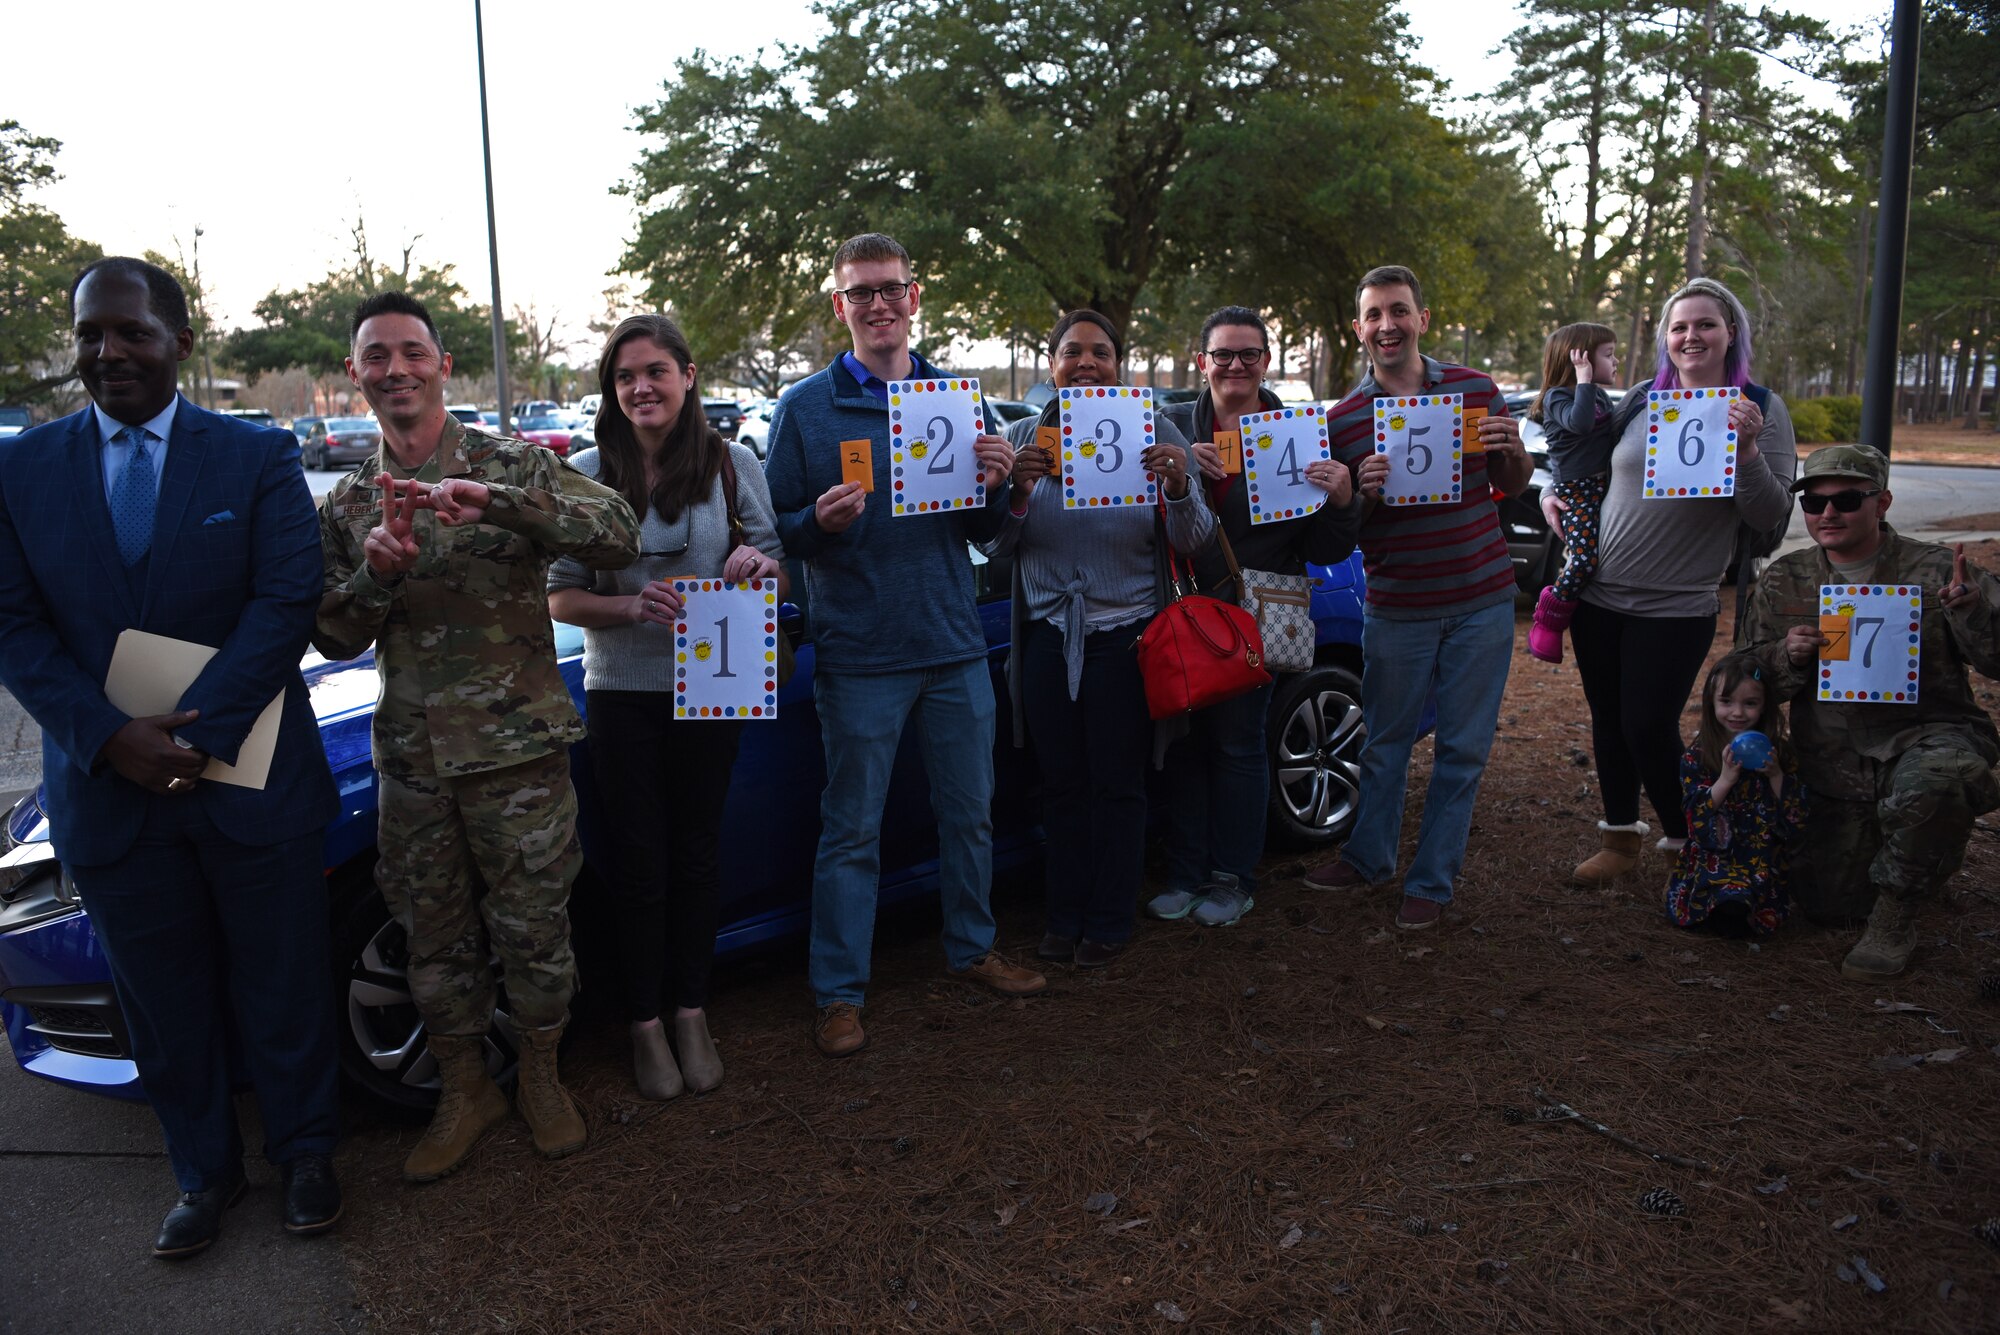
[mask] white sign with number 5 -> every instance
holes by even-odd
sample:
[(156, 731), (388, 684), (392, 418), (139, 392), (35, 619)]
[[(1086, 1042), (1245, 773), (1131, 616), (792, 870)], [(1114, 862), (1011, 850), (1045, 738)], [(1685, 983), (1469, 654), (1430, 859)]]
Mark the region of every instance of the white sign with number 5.
[(1916, 585), (1826, 585), (1819, 588), (1820, 627), (1826, 639), (1820, 650), (1817, 700), (1915, 704), (1918, 700), (1923, 589)]
[(1382, 489), (1381, 502), (1390, 505), (1454, 504), (1462, 500), (1463, 454), (1462, 428), (1463, 396), (1459, 394), (1379, 397), (1373, 400), (1375, 453), (1388, 455), (1391, 469)]
[(1741, 397), (1739, 389), (1732, 388), (1656, 390), (1647, 391), (1647, 453), (1643, 499), (1730, 497), (1734, 492), (1737, 436), (1728, 419), (1729, 405)]
[(1295, 518), (1317, 512), (1327, 495), (1305, 478), (1305, 468), (1314, 461), (1331, 459), (1324, 410), (1315, 403), (1241, 416), (1240, 425), (1251, 525)]
[(682, 611), (674, 626), (675, 715), (676, 719), (767, 719), (776, 718), (778, 608), (776, 579), (727, 583), (719, 579), (675, 579), (670, 584), (684, 599)]
[(1143, 466), (1142, 453), (1156, 441), (1151, 388), (1123, 386), (1088, 386), (1059, 389), (1064, 508), (1155, 504), (1158, 484)]
[(893, 513), (898, 516), (939, 512), (984, 505), (985, 490), (973, 445), (983, 422), (981, 391), (977, 379), (899, 380), (888, 385)]

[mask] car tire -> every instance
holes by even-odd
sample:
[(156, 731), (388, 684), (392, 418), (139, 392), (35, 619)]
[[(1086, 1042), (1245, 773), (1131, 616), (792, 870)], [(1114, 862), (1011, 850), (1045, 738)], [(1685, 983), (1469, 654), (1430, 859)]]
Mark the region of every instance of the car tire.
[(1270, 831), (1278, 840), (1295, 847), (1321, 846), (1344, 840), (1352, 827), (1359, 797), (1361, 747), (1366, 735), (1361, 708), (1361, 682), (1351, 670), (1335, 664), (1320, 663), (1304, 674), (1282, 676), (1267, 722), (1267, 759), (1270, 775)]
[[(380, 1105), (411, 1115), (427, 1115), (436, 1105), (439, 1087), (436, 1064), (427, 1047), (427, 1030), (411, 998), (404, 973), (407, 963), (407, 938), (402, 925), (391, 916), (370, 877), (354, 877), (346, 895), (337, 899), (333, 923), (335, 1005), (340, 1066), (349, 1081)], [(498, 1082), (511, 1084), (518, 1066), (517, 1046), (503, 991), (486, 1044), (486, 1067)]]

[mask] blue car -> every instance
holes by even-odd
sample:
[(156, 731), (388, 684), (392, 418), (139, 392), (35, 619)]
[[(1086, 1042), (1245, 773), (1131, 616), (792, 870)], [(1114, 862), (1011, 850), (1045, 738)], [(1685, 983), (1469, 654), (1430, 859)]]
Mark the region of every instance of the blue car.
[[(369, 732), (378, 683), (372, 656), (331, 664), (311, 654), (303, 669), (343, 808), (327, 830), (325, 849), (335, 951), (328, 978), (342, 1009), (342, 1069), (362, 1090), (390, 1104), (422, 1109), (435, 1101), (436, 1072), (404, 980), (406, 940), (372, 883), (377, 811)], [(143, 1098), (106, 964), (75, 890), (48, 843), (49, 827), (40, 790), (8, 812), (0, 842), (0, 1012), (15, 1058), (28, 1073), (76, 1088), (132, 1099)], [(778, 719), (745, 729), (726, 812), (719, 953), (728, 954), (806, 931), (824, 766), (813, 699), (811, 630), (802, 617), (787, 622), (799, 641), (796, 675), (780, 692)], [(1336, 841), (1353, 821), (1362, 737), (1359, 692), (1362, 573), (1358, 554), (1339, 566), (1312, 568), (1319, 658), (1314, 670), (1282, 679), (1270, 716), (1273, 834), (1297, 844)], [(1011, 745), (1003, 671), (1009, 632), (1009, 567), (976, 554), (979, 602), (1002, 717), (996, 730), (994, 824), (996, 870), (1032, 862), (1040, 843), (1031, 759)], [(882, 832), (882, 903), (887, 907), (936, 892), (936, 833), (918, 749), (911, 740), (899, 755)], [(592, 769), (581, 745), (571, 751), (586, 855), (596, 844)], [(556, 640), (564, 681), (583, 706), (582, 632), (558, 624)], [(503, 994), (487, 1060), (496, 1075), (507, 1076), (515, 1059)], [(587, 869), (573, 896), (579, 949), (586, 952), (598, 895)]]

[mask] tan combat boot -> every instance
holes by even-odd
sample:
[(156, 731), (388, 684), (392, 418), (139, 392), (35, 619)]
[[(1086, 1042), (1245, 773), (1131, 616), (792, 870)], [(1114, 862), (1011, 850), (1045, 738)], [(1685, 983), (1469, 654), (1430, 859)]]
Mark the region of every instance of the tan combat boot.
[(469, 1155), (484, 1134), (508, 1116), (508, 1101), (485, 1070), (483, 1036), (453, 1037), (431, 1035), (427, 1043), (438, 1064), (442, 1087), (434, 1119), (404, 1164), (403, 1179), (414, 1184), (435, 1181), (456, 1169)]
[(518, 1031), (520, 1060), (517, 1103), (530, 1128), (537, 1151), (549, 1159), (564, 1157), (583, 1147), (588, 1137), (581, 1113), (558, 1080), (557, 1050), (565, 1025), (559, 1024), (544, 1029), (524, 1028)]
[(1898, 976), (1907, 968), (1916, 944), (1915, 913), (1912, 905), (1886, 894), (1878, 894), (1864, 933), (1844, 959), (1840, 969), (1843, 975), (1852, 979), (1873, 980)]
[(1636, 868), (1643, 836), (1650, 833), (1650, 827), (1642, 821), (1628, 825), (1612, 826), (1600, 821), (1598, 827), (1602, 834), (1602, 847), (1587, 860), (1575, 867), (1572, 873), (1572, 883), (1587, 888), (1604, 888)]

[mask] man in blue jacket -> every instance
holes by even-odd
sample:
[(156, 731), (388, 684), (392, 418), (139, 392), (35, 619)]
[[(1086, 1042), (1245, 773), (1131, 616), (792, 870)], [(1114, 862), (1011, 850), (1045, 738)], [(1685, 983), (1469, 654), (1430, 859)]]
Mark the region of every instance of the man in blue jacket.
[[(176, 393), (177, 368), (193, 347), (184, 293), (171, 274), (138, 259), (109, 258), (87, 267), (70, 290), (76, 368), (93, 406), (0, 443), (0, 679), (40, 725), (54, 848), (77, 887), (111, 971), (141, 1082), (162, 1125), (181, 1196), (162, 1224), (154, 1254), (177, 1259), (205, 1250), (246, 1188), (226, 1037), (233, 1026), (260, 1105), (266, 1156), (282, 1169), (284, 1226), (296, 1235), (326, 1231), (342, 1209), (329, 1158), (336, 1142), (336, 1063), (321, 832), (338, 805), (299, 668), (320, 596), (321, 558), (314, 508), (293, 435), (202, 410)], [(133, 718), (107, 700), (104, 682), (120, 635), (131, 628), (216, 650), (168, 713)], [(211, 759), (234, 766), (259, 715), (283, 696), (266, 786), (254, 788), (202, 776)]]
[[(833, 306), (852, 336), (852, 350), (786, 392), (773, 418), (766, 471), (784, 550), (805, 560), (816, 656), (814, 686), (828, 774), (815, 874), (809, 970), (819, 1009), (814, 1041), (829, 1058), (851, 1055), (867, 1043), (859, 1018), (868, 980), (880, 866), (879, 833), (893, 762), (906, 721), (915, 717), (939, 825), (943, 941), (949, 973), (1006, 995), (1031, 995), (1047, 986), (1042, 975), (1009, 963), (992, 949), (995, 929), (990, 909), (992, 757), (996, 709), (966, 543), (992, 538), (1005, 511), (1013, 454), (1003, 437), (983, 432), (974, 444), (988, 492), (984, 511), (892, 516), (888, 384), (896, 380), (945, 377), (910, 347), (911, 323), (922, 296), (904, 248), (888, 236), (867, 232), (844, 243), (835, 256)], [(843, 478), (842, 457), (865, 440), (873, 469), (873, 490)]]

